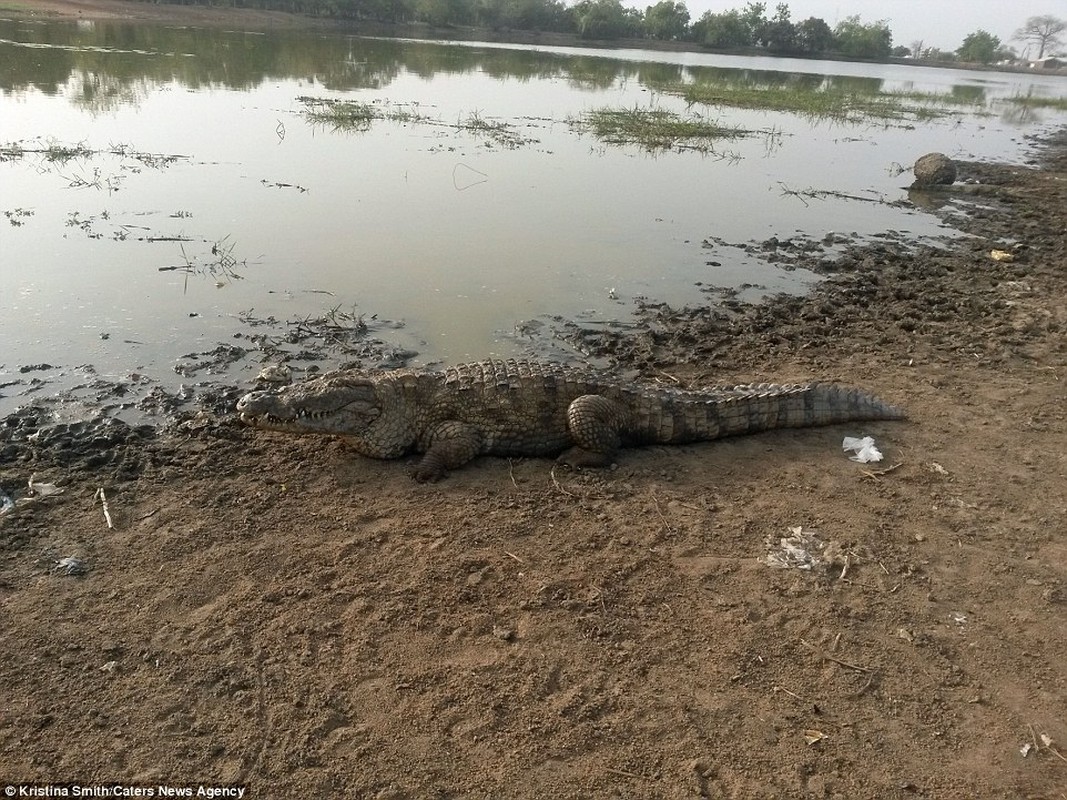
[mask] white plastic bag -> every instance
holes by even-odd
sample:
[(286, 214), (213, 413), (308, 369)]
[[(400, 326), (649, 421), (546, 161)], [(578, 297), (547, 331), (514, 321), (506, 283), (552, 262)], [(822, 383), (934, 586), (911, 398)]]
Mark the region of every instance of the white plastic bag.
[(877, 462), (883, 460), (883, 455), (875, 445), (873, 438), (869, 436), (860, 438), (852, 437), (844, 437), (842, 446), (844, 451), (854, 450), (856, 455), (850, 456), (850, 460), (861, 463)]

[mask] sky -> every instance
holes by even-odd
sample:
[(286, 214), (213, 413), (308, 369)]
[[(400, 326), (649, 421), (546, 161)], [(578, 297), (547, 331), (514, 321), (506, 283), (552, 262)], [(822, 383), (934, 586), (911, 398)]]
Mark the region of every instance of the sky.
[[(823, 18), (832, 28), (845, 17), (858, 14), (864, 24), (886, 19), (893, 34), (893, 44), (908, 46), (921, 39), (926, 47), (935, 47), (948, 51), (956, 51), (967, 35), (981, 29), (995, 36), (1021, 53), (1025, 43), (1011, 41), (1014, 32), (1023, 25), (1028, 17), (1046, 15), (1067, 19), (1067, 0), (785, 0), (791, 11), (791, 20), (796, 23), (813, 16)], [(719, 12), (744, 7), (749, 0), (685, 0), (693, 21), (706, 11)], [(627, 4), (642, 8), (654, 4), (655, 0), (634, 1)], [(766, 0), (767, 15), (771, 17), (778, 0)]]

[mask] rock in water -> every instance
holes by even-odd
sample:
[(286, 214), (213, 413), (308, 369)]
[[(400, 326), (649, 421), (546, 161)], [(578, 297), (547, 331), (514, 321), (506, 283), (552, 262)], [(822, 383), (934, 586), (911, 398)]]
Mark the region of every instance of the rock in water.
[(956, 180), (956, 165), (949, 157), (941, 153), (929, 153), (922, 156), (914, 163), (913, 170), (915, 177), (914, 186), (950, 185)]

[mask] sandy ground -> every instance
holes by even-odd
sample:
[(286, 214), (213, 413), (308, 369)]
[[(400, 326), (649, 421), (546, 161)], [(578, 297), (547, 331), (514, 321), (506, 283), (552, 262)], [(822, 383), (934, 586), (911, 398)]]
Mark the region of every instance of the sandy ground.
[[(365, 461), (335, 442), (260, 433), (240, 427), (231, 416), (200, 415), (159, 436), (103, 435), (81, 442), (30, 435), (11, 421), (0, 422), (0, 485), (18, 501), (31, 474), (65, 488), (60, 495), (24, 502), (0, 519), (0, 782), (138, 783), (146, 787), (247, 784), (249, 797), (490, 798), (1067, 798), (1067, 343), (1067, 134), (1039, 147), (1040, 169), (964, 163), (961, 176), (977, 186), (939, 211), (972, 234), (946, 250), (891, 242), (858, 248), (841, 260), (814, 295), (761, 305), (649, 310), (645, 330), (583, 342), (650, 380), (708, 383), (834, 379), (868, 388), (909, 410), (909, 421), (778, 432), (694, 446), (627, 451), (613, 470), (570, 473), (542, 460), (482, 459), (433, 486), (412, 483), (408, 463)], [(810, 570), (771, 568), (758, 558), (798, 525), (827, 544), (823, 563)], [(853, 464), (840, 452), (842, 435), (872, 433), (887, 455), (880, 465)], [(55, 562), (72, 555), (87, 571), (67, 576)], [(1013, 263), (991, 260), (993, 247), (1013, 252)], [(111, 528), (95, 492), (105, 488)]]

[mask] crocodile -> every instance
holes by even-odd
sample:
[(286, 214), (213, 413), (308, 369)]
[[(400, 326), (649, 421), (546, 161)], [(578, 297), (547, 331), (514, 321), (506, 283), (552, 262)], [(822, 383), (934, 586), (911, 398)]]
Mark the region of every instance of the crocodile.
[(904, 412), (864, 391), (828, 383), (786, 384), (761, 383), (690, 390), (620, 381), (594, 371), (543, 362), (519, 360), (492, 360), (458, 365), (437, 371), (402, 370), (375, 372), (340, 370), (279, 389), (248, 393), (236, 404), (241, 422), (260, 429), (343, 437), (361, 455), (381, 459), (398, 458), (412, 452), (423, 454), (412, 475), (417, 481), (434, 481), (480, 455), (557, 457), (560, 462), (576, 468), (611, 465), (621, 447), (691, 443), (780, 428), (812, 427), (853, 421), (904, 419)]

